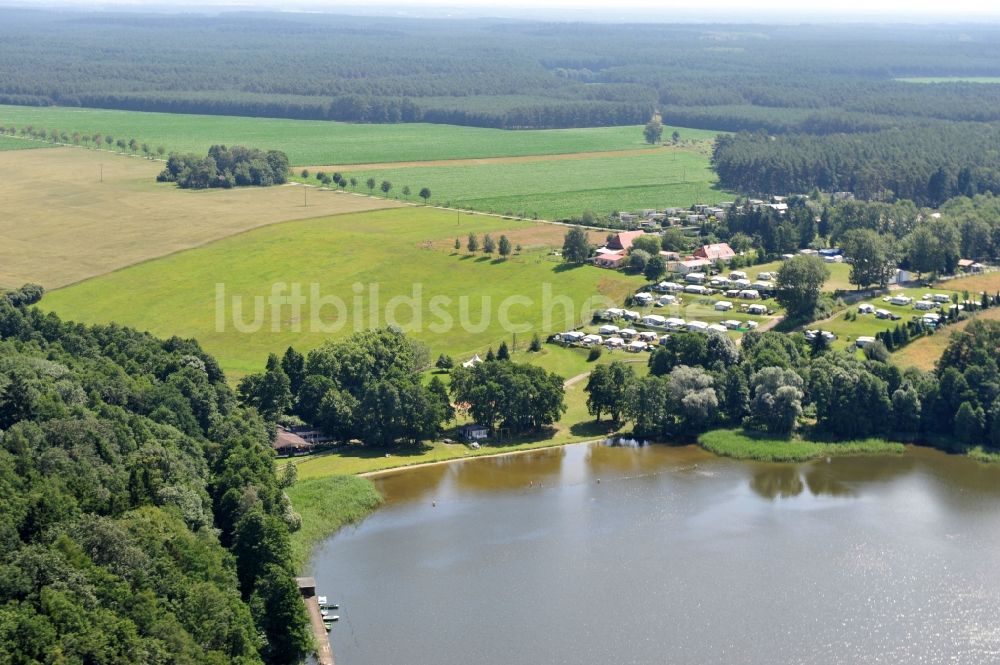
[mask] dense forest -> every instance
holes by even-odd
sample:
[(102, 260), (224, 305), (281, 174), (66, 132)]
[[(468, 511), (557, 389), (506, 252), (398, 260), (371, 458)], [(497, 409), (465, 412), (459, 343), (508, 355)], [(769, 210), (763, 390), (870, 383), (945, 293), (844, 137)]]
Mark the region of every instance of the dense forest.
[(719, 136), (711, 159), (723, 186), (745, 192), (782, 194), (808, 192), (816, 188), (826, 191), (851, 191), (861, 198), (884, 200), (909, 199), (920, 205), (937, 206), (955, 195), (971, 196), (986, 192), (1000, 192), (1000, 125), (957, 123), (938, 123), (931, 126), (916, 125), (873, 132), (822, 135), (792, 134), (773, 136), (761, 132)]
[(115, 325), (88, 327), (67, 323), (29, 306), (41, 296), (41, 288), (28, 287), (0, 297), (0, 599), (0, 661), (14, 663), (299, 663), (311, 645), (304, 609), (291, 567), (289, 532), (298, 524), (274, 472), (269, 427), (255, 411), (241, 409), (214, 359), (189, 340), (161, 340)]
[(495, 19), (466, 20), (236, 12), (207, 15), (174, 15), (35, 11), (9, 8), (0, 27), (0, 102), (374, 122), (423, 121), (514, 128), (640, 124), (658, 108), (669, 123), (713, 129), (820, 133), (888, 129), (907, 119), (988, 122), (1000, 120), (1000, 86), (954, 83), (923, 85), (896, 80), (908, 76), (987, 76), (1000, 74), (1000, 30), (993, 26), (759, 25), (693, 25), (549, 23)]

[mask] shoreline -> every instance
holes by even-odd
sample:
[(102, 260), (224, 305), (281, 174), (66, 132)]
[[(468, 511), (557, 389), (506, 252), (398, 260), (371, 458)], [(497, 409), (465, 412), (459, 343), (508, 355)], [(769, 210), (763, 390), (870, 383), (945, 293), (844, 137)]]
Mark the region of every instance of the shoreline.
[(522, 449), (456, 457), (448, 459), (413, 463), (355, 474), (356, 477), (373, 478), (404, 470), (450, 464), (474, 460), (504, 457), (531, 453), (574, 445), (587, 445), (599, 443), (609, 437), (598, 439), (593, 439), (577, 441), (570, 441), (563, 443), (555, 443), (548, 445)]

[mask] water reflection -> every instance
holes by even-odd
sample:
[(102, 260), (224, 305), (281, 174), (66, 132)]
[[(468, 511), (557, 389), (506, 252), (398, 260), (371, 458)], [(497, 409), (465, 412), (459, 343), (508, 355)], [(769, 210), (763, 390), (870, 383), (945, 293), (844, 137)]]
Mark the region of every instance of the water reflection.
[(750, 486), (757, 495), (768, 499), (796, 497), (803, 492), (804, 484), (798, 466), (784, 465), (770, 465), (757, 468), (749, 482)]

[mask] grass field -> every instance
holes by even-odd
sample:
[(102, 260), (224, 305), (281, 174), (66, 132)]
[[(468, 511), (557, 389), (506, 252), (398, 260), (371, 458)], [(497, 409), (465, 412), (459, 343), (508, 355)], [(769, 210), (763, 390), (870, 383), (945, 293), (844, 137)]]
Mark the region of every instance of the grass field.
[(155, 184), (155, 177), (163, 165), (148, 160), (70, 148), (53, 148), (45, 150), (20, 150), (0, 153), (0, 269), (0, 287), (16, 287), (30, 280), (54, 288), (254, 228), (288, 220), (391, 207), (399, 204), (349, 194), (309, 191), (309, 207), (303, 206), (303, 188), (299, 186), (189, 192), (167, 184)]
[(856, 455), (899, 454), (905, 451), (905, 445), (878, 439), (871, 439), (832, 443), (817, 442), (799, 439), (778, 439), (765, 436), (760, 436), (737, 429), (738, 430), (714, 430), (701, 435), (697, 443), (707, 450), (719, 456), (749, 460), (775, 462), (802, 462), (826, 457)]
[(0, 152), (40, 148), (48, 147), (44, 143), (16, 138), (7, 136), (0, 136)]
[[(443, 352), (462, 357), (512, 337), (501, 322), (503, 301), (509, 296), (525, 296), (529, 302), (507, 301), (509, 322), (524, 325), (518, 337), (519, 347), (528, 344), (532, 329), (543, 333), (580, 322), (585, 299), (601, 294), (619, 303), (642, 279), (588, 266), (568, 268), (540, 249), (504, 261), (452, 251), (452, 239), (476, 232), (506, 233), (512, 242), (530, 246), (561, 243), (565, 228), (553, 225), (462, 214), (460, 227), (453, 213), (427, 208), (407, 208), (291, 222), (259, 229), (191, 250), (134, 266), (48, 294), (42, 304), (66, 318), (84, 322), (122, 322), (166, 337), (175, 334), (198, 339), (234, 376), (261, 369), (268, 353), (293, 345), (304, 351), (354, 330), (394, 322), (429, 344), (434, 355)], [(276, 283), (299, 284), (307, 301), (298, 316), (285, 304), (275, 317), (265, 301)], [(239, 332), (232, 320), (237, 311), (233, 296), (243, 297), (241, 319), (252, 324), (255, 297), (261, 298), (259, 331)], [(311, 310), (325, 298), (340, 297), (344, 310), (327, 305), (314, 317)], [(419, 290), (420, 307), (396, 306), (395, 296), (412, 296)], [(222, 325), (217, 325), (217, 283), (225, 285)], [(551, 289), (552, 315), (548, 324), (543, 315), (546, 288)], [(452, 322), (449, 326), (430, 300), (436, 296), (451, 299), (449, 303), (437, 303)], [(576, 311), (571, 312), (554, 301), (567, 295)], [(313, 284), (319, 298), (312, 298)]]
[(938, 288), (961, 292), (966, 290), (973, 294), (978, 294), (984, 291), (994, 294), (1000, 291), (1000, 271), (979, 274), (948, 280), (943, 280), (935, 284)]
[[(0, 106), (0, 125), (23, 127), (28, 125), (70, 132), (110, 134), (166, 147), (170, 151), (204, 153), (213, 143), (238, 144), (285, 150), (293, 164), (347, 164), (550, 154), (644, 148), (642, 127), (636, 126), (550, 130), (515, 131), (428, 124), (387, 124), (373, 125), (318, 121), (154, 113), (77, 108)], [(710, 139), (716, 132), (680, 128), (684, 140)], [(666, 127), (663, 134), (668, 137), (675, 128)]]
[(393, 192), (397, 197), (405, 184), (410, 186), (413, 200), (421, 187), (429, 187), (433, 193), (431, 201), (483, 211), (554, 219), (580, 215), (586, 209), (602, 215), (615, 211), (677, 206), (686, 207), (699, 202), (716, 203), (733, 195), (717, 188), (717, 179), (710, 167), (707, 155), (697, 150), (662, 148), (634, 155), (616, 156), (595, 156), (585, 159), (476, 164), (457, 166), (428, 166), (343, 172), (345, 176), (355, 177), (363, 184), (370, 176), (378, 182), (387, 180), (395, 186)]
[[(963, 330), (972, 319), (968, 319), (943, 328), (939, 333), (919, 339), (909, 344), (902, 349), (893, 353), (893, 359), (896, 364), (902, 367), (915, 367), (924, 371), (928, 371), (933, 369), (947, 346), (953, 333)], [(988, 320), (1000, 320), (1000, 309), (993, 308), (975, 314), (974, 318)]]

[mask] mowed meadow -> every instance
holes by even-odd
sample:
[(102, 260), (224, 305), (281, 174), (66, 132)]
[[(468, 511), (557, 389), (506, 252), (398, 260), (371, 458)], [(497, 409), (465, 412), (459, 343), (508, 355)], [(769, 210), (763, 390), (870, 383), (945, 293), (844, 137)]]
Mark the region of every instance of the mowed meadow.
[[(138, 112), (66, 107), (28, 107), (0, 105), (0, 125), (52, 129), (68, 132), (112, 134), (115, 138), (135, 138), (152, 146), (163, 145), (167, 151), (205, 153), (212, 144), (238, 144), (285, 151), (293, 165), (351, 164), (555, 154), (644, 148), (642, 126), (517, 131), (419, 123), (383, 124), (354, 124), (342, 122)], [(681, 133), (695, 137), (712, 133), (684, 129)], [(664, 136), (669, 136), (673, 128), (667, 128)]]
[[(180, 190), (173, 185), (154, 182), (163, 165), (154, 161), (81, 149), (56, 147), (44, 149), (0, 151), (0, 257), (0, 287), (15, 288), (26, 282), (35, 282), (52, 289), (156, 257), (190, 248), (256, 227), (294, 219), (399, 206), (399, 203), (356, 195), (310, 192), (307, 200), (301, 186), (201, 191)], [(17, 139), (6, 139), (17, 144), (43, 145)]]
[[(404, 208), (289, 222), (237, 235), (205, 246), (144, 263), (50, 293), (41, 305), (67, 319), (88, 323), (117, 322), (164, 336), (196, 337), (233, 378), (261, 368), (269, 352), (279, 352), (291, 344), (304, 351), (357, 329), (392, 323), (386, 312), (396, 296), (420, 296), (416, 311), (404, 303), (393, 310), (395, 323), (429, 345), (433, 354), (448, 353), (463, 358), (513, 337), (501, 321), (502, 304), (507, 301), (509, 322), (525, 326), (516, 339), (519, 347), (527, 346), (533, 330), (543, 335), (583, 321), (585, 300), (601, 294), (618, 303), (644, 280), (588, 266), (569, 268), (550, 254), (548, 247), (561, 245), (565, 227), (476, 215), (462, 215), (430, 208)], [(521, 255), (505, 260), (467, 253), (463, 246), (468, 233), (505, 235), (524, 248)], [(296, 319), (292, 307), (284, 305), (275, 312), (267, 302), (274, 284), (300, 285), (306, 302)], [(253, 322), (255, 296), (263, 299), (259, 324), (254, 332), (240, 332), (233, 320), (235, 295), (242, 299), (241, 322)], [(340, 298), (346, 308), (325, 306), (313, 317), (312, 284), (320, 296)], [(546, 288), (554, 300), (566, 295), (573, 307), (555, 306), (548, 324), (543, 315)], [(454, 251), (454, 238), (462, 238), (463, 250)], [(453, 322), (447, 326), (438, 311), (445, 311)], [(219, 288), (226, 292), (220, 316)], [(435, 309), (431, 299), (447, 299)]]

